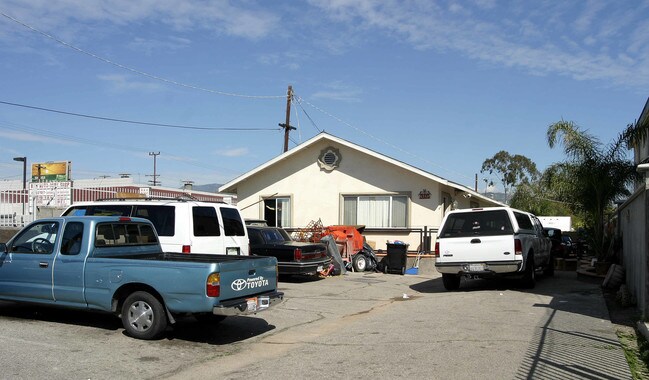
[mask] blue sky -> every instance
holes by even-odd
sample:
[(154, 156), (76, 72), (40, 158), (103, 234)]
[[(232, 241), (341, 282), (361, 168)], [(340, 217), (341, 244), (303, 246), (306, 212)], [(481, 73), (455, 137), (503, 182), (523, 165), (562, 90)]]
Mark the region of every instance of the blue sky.
[[(607, 143), (638, 117), (649, 95), (649, 1), (393, 1), (349, 0), (315, 1), (94, 0), (0, 0), (0, 142), (0, 180), (21, 180), (23, 166), (11, 158), (25, 155), (30, 163), (72, 160), (72, 178), (81, 179), (130, 173), (137, 181), (145, 184), (153, 173), (153, 159), (149, 152), (157, 152), (157, 174), (164, 187), (179, 187), (185, 179), (198, 184), (227, 182), (282, 153), (283, 133), (277, 125), (285, 120), (287, 86), (292, 85), (297, 101), (292, 103), (290, 149), (323, 131), (470, 187), (478, 173), (480, 190), (484, 190), (482, 162), (501, 150), (529, 157), (541, 170), (564, 158), (560, 148), (549, 149), (545, 135), (548, 125), (561, 119), (573, 121)], [(16, 104), (90, 116), (177, 126), (181, 128), (113, 122), (5, 104)]]

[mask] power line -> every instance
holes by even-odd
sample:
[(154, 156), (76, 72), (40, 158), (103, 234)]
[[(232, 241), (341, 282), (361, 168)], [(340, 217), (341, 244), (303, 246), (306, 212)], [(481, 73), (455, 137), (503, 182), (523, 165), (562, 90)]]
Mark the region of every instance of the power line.
[(320, 130), (314, 121), (311, 117), (306, 111), (300, 101), (301, 98), (297, 97), (296, 99), (297, 103), (300, 107), (304, 113), (310, 121), (313, 126), (318, 132), (319, 133), (323, 131), (321, 130)]
[[(11, 123), (13, 125), (8, 125), (0, 121), (0, 129), (4, 129), (25, 132), (36, 135), (83, 144), (118, 150), (130, 153), (137, 153), (145, 151), (147, 149), (127, 146), (123, 144), (114, 144), (107, 141), (97, 141), (53, 132), (17, 124)], [(224, 168), (201, 164), (201, 163), (186, 157), (182, 157), (169, 152), (162, 151), (165, 155), (165, 159), (170, 160), (178, 161), (188, 165), (202, 168), (210, 170), (223, 170)]]
[(437, 167), (447, 172), (464, 177), (473, 181), (473, 178), (464, 174), (447, 169), (438, 164), (417, 155), (411, 152), (405, 150), (395, 145), (377, 137), (360, 129), (336, 116), (313, 104), (309, 102), (298, 96), (295, 97), (300, 105), (303, 102), (320, 112), (341, 123), (375, 140), (404, 153), (410, 156), (418, 159), (429, 164)]
[(4, 101), (0, 101), (0, 104), (26, 108), (55, 113), (73, 116), (114, 122), (134, 124), (170, 128), (198, 130), (227, 131), (275, 131), (281, 128), (245, 128), (223, 127), (206, 127), (188, 126), (137, 121), (113, 118), (82, 114), (46, 108), (28, 105), (9, 102)]
[(1, 11), (0, 10), (0, 15), (30, 30), (56, 42), (69, 48), (103, 62), (145, 77), (170, 84), (177, 86), (226, 96), (246, 98), (263, 99), (275, 99), (284, 98), (284, 95), (270, 95), (266, 96), (262, 95), (249, 95), (226, 92), (204, 88), (179, 82), (169, 79), (144, 72), (105, 58), (86, 50), (82, 49), (64, 41), (50, 34), (40, 30)]

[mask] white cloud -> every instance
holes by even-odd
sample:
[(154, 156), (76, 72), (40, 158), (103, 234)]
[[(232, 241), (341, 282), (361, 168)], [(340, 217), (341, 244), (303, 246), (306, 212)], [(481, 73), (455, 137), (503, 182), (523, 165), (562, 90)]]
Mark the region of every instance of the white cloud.
[(354, 87), (350, 85), (344, 84), (343, 82), (337, 81), (338, 82), (331, 83), (325, 86), (326, 90), (322, 90), (314, 93), (311, 98), (318, 99), (327, 99), (352, 103), (361, 101), (361, 96), (363, 92), (360, 88)]
[(175, 37), (172, 36), (165, 40), (147, 39), (139, 37), (134, 38), (128, 45), (128, 47), (135, 51), (139, 51), (149, 55), (156, 51), (165, 50), (172, 50), (173, 51), (190, 47), (191, 43), (190, 39)]
[(235, 148), (227, 149), (216, 151), (216, 154), (220, 156), (231, 157), (239, 157), (244, 156), (249, 154), (249, 149), (245, 147), (240, 147), (242, 148)]
[(60, 139), (31, 133), (23, 132), (8, 132), (0, 130), (0, 137), (4, 139), (12, 140), (17, 141), (32, 142), (45, 143), (51, 144), (51, 143), (67, 145), (76, 145), (72, 142)]
[(208, 30), (218, 33), (250, 39), (260, 39), (265, 37), (278, 26), (279, 17), (273, 13), (252, 2), (232, 3), (228, 0), (213, 0), (209, 1), (195, 0), (147, 0), (143, 1), (121, 0), (104, 1), (100, 0), (32, 0), (27, 2), (20, 0), (0, 0), (0, 10), (28, 24), (37, 25), (39, 29), (56, 32), (58, 36), (74, 36), (67, 31), (78, 28), (95, 29), (99, 27), (98, 22), (117, 26), (137, 22), (147, 22), (165, 24), (179, 31), (194, 30)]
[(149, 92), (154, 92), (162, 90), (165, 87), (161, 84), (156, 82), (146, 82), (134, 80), (131, 76), (120, 74), (105, 74), (101, 75), (97, 78), (108, 83), (113, 91), (122, 92), (134, 91)]
[[(425, 50), (456, 51), (468, 57), (505, 67), (515, 67), (537, 74), (559, 74), (581, 80), (599, 80), (613, 84), (642, 88), (649, 85), (649, 49), (646, 16), (649, 6), (624, 3), (594, 2), (526, 2), (523, 6), (511, 7), (507, 4), (481, 2), (477, 7), (465, 4), (460, 7), (453, 3), (443, 8), (432, 2), (408, 2), (406, 7), (402, 1), (325, 1), (315, 0), (310, 3), (320, 8), (333, 21), (344, 24), (353, 23), (359, 26), (353, 31), (377, 35), (377, 31), (396, 37), (418, 49)], [(616, 59), (621, 52), (627, 53), (625, 61)]]

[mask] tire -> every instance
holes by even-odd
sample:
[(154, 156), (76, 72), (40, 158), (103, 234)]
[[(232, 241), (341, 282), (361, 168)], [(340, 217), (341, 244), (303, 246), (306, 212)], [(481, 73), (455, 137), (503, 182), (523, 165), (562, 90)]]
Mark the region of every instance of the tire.
[(544, 269), (544, 275), (548, 277), (550, 277), (554, 276), (555, 265), (554, 264), (554, 258), (555, 257), (551, 256), (545, 268)]
[(355, 256), (354, 254), (352, 261), (353, 267), (356, 272), (364, 272), (367, 267), (367, 258), (365, 255), (361, 254), (356, 254)]
[(152, 340), (160, 337), (167, 327), (168, 322), (165, 310), (162, 304), (156, 297), (145, 291), (136, 291), (127, 297), (123, 304), (121, 311), (121, 317), (123, 325), (127, 334), (133, 338), (145, 340)]
[(442, 274), (442, 278), (444, 287), (447, 291), (454, 291), (459, 289), (460, 285), (461, 278), (459, 275), (447, 274)]
[[(533, 289), (535, 286), (536, 279), (535, 266), (533, 258), (530, 258), (527, 263), (521, 283), (522, 287), (529, 289)], [(532, 257), (530, 252), (528, 257)]]

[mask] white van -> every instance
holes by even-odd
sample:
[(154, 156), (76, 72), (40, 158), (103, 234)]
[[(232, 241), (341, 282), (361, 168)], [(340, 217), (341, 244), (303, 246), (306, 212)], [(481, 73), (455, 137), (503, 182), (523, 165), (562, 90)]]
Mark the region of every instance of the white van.
[(180, 199), (168, 199), (146, 198), (144, 199), (114, 199), (75, 203), (63, 212), (62, 216), (105, 215), (141, 217), (148, 219), (153, 223), (157, 231), (163, 250), (167, 252), (198, 253), (233, 255), (249, 255), (249, 245), (247, 231), (239, 209), (235, 206), (223, 203), (208, 202)]

